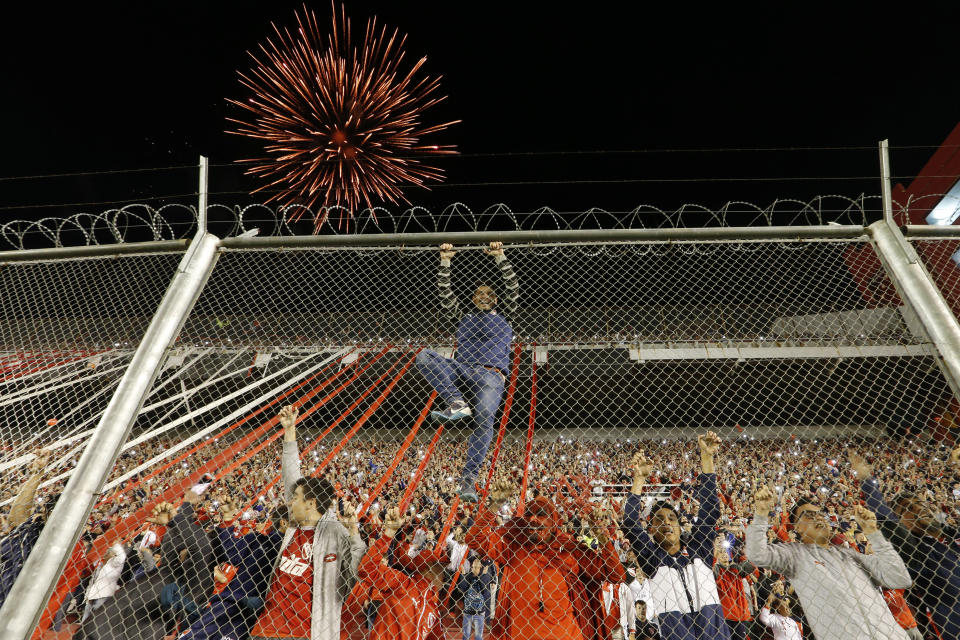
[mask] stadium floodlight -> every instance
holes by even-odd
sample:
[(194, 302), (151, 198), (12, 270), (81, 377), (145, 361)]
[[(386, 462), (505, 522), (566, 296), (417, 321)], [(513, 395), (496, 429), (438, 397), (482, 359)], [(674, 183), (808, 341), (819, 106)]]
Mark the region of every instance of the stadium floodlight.
[(942, 199), (937, 203), (926, 217), (925, 220), (928, 225), (939, 225), (937, 226), (952, 225), (960, 215), (960, 181), (957, 181)]

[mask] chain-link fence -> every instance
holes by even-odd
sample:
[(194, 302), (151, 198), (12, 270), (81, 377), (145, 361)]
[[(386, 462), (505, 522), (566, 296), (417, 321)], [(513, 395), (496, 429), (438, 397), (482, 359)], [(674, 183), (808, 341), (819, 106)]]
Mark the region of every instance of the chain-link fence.
[(0, 351), (3, 365), (0, 375), (0, 440), (4, 449), (0, 461), (0, 508), (3, 514), (2, 592), (5, 596), (45, 518), (81, 456), (132, 357), (181, 256), (178, 252), (96, 258), (6, 262), (0, 270)]
[[(843, 227), (807, 235), (703, 239), (578, 240), (574, 233), (560, 241), (458, 246), (446, 252), (418, 241), (298, 247), (282, 239), (262, 248), (225, 248), (169, 352), (82, 532), (83, 543), (67, 560), (35, 635), (47, 638), (483, 638), (767, 638), (847, 638), (958, 637), (952, 528), (958, 518), (951, 389), (938, 345), (910, 301), (902, 302), (865, 230)], [(55, 363), (11, 389), (4, 458), (10, 498), (69, 470), (66, 440), (80, 446), (111, 395), (174, 270), (173, 255), (87, 260), (6, 267), (17, 271), (1, 332), (6, 352)], [(28, 453), (39, 444), (52, 454), (45, 467), (31, 468)], [(4, 535), (25, 547), (11, 510)]]

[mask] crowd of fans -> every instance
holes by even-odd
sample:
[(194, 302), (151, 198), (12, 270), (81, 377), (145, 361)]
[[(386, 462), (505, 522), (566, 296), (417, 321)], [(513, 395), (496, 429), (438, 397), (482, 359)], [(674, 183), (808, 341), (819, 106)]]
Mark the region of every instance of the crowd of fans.
[[(307, 621), (294, 629), (281, 626), (286, 637), (332, 637), (317, 619), (337, 619), (336, 633), (351, 638), (507, 637), (516, 638), (793, 638), (866, 637), (959, 638), (952, 590), (960, 570), (952, 533), (960, 520), (960, 451), (922, 438), (752, 438), (746, 432), (721, 443), (717, 438), (648, 440), (565, 438), (533, 441), (525, 482), (526, 439), (508, 437), (502, 446), (488, 499), (475, 505), (459, 500), (456, 472), (463, 464), (465, 445), (456, 437), (411, 445), (378, 495), (373, 493), (402, 444), (396, 439), (360, 432), (311, 480), (330, 447), (286, 429), (285, 445), (271, 444), (225, 475), (210, 474), (174, 501), (168, 491), (211, 459), (230, 452), (234, 438), (210, 439), (195, 453), (159, 472), (160, 462), (101, 496), (71, 562), (79, 583), (54, 594), (49, 637), (148, 637), (121, 632), (149, 620), (158, 635), (202, 638), (279, 637), (267, 622), (297, 615)], [(51, 453), (42, 451), (30, 466), (4, 477), (4, 500), (11, 500), (0, 522), (0, 599), (7, 593), (60, 488), (59, 482), (38, 490), (41, 479), (70, 469), (48, 469)], [(273, 600), (282, 567), (297, 567), (341, 594), (319, 601), (315, 585), (312, 606), (298, 611)], [(817, 546), (803, 512), (820, 523), (818, 538), (857, 557), (838, 556), (819, 578), (782, 550)], [(124, 452), (111, 477), (122, 478), (175, 443), (158, 439)], [(94, 540), (156, 502), (148, 516), (104, 553), (93, 553)], [(311, 545), (325, 544), (341, 575), (327, 577), (322, 561), (310, 570)], [(857, 632), (832, 632), (845, 624), (826, 614), (825, 598), (846, 618), (864, 617)], [(855, 616), (829, 590), (838, 577), (829, 571), (841, 572)], [(862, 557), (892, 562), (860, 579), (852, 567), (874, 567)], [(398, 509), (424, 458), (430, 456), (402, 514)], [(133, 605), (156, 595), (156, 616)], [(319, 533), (332, 517), (343, 539)], [(874, 598), (885, 604), (895, 628), (871, 604)], [(751, 526), (763, 526), (762, 541), (750, 538)], [(306, 519), (318, 533), (300, 536)], [(922, 565), (934, 553), (943, 567)], [(926, 541), (920, 515), (930, 521)], [(299, 544), (301, 561), (287, 554)]]

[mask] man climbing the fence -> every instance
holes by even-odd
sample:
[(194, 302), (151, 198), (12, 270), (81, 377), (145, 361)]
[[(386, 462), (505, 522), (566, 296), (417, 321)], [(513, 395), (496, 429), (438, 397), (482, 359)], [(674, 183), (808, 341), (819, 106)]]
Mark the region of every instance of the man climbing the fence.
[[(476, 502), (476, 479), (493, 437), (495, 420), (504, 391), (513, 331), (503, 314), (511, 315), (515, 310), (519, 292), (518, 282), (511, 263), (507, 260), (501, 242), (492, 242), (484, 252), (494, 257), (504, 282), (503, 304), (498, 306), (499, 299), (489, 285), (481, 284), (475, 290), (471, 300), (476, 310), (461, 316), (456, 332), (457, 350), (455, 358), (446, 358), (431, 350), (422, 350), (417, 358), (417, 367), (446, 404), (446, 408), (432, 413), (434, 418), (445, 421), (454, 421), (473, 417), (473, 430), (469, 439), (466, 462), (460, 480), (460, 496), (463, 501)], [(450, 266), (454, 252), (451, 244), (443, 244), (440, 248), (440, 264), (438, 282), (442, 309), (449, 319), (460, 317), (459, 304), (452, 290)]]

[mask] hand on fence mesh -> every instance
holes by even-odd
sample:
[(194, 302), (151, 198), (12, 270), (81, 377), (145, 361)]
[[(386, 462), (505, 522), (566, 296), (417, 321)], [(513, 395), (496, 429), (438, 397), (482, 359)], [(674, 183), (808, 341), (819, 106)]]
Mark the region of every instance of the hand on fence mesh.
[[(800, 243), (778, 241), (225, 251), (169, 353), (40, 618), (36, 638), (89, 638), (535, 639), (960, 638), (960, 562), (956, 527), (960, 494), (960, 451), (950, 445), (954, 400), (933, 348), (882, 274), (867, 290), (855, 275), (872, 248), (865, 241), (825, 240)], [(130, 256), (5, 266), (0, 320), (4, 514), (0, 544), (0, 598), (5, 598), (110, 397), (174, 270), (177, 256)]]

